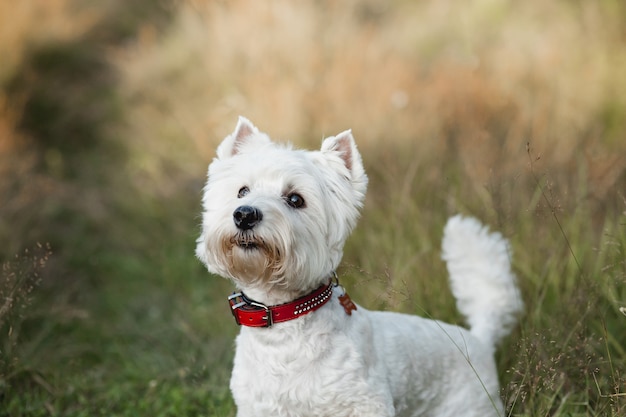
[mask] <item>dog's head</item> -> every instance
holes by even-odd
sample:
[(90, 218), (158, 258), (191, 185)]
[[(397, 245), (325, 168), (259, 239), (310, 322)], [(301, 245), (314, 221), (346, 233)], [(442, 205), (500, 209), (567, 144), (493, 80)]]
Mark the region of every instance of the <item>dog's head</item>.
[(202, 232), (197, 242), (196, 254), (210, 271), (233, 280), (241, 287), (276, 285), (288, 290), (294, 290), (315, 287), (335, 270), (341, 260), (344, 242), (356, 223), (366, 190), (368, 180), (350, 130), (325, 139), (319, 151), (294, 150), (290, 146), (277, 144), (244, 118), (240, 118), (235, 131), (224, 139), (217, 150), (217, 156), (209, 166), (207, 183), (204, 191)]

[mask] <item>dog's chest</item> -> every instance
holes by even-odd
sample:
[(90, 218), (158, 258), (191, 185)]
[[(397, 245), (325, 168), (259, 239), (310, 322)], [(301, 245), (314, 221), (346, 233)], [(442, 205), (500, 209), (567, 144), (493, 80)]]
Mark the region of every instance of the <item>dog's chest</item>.
[(320, 326), (319, 329), (308, 329), (297, 335), (289, 332), (271, 334), (244, 329), (237, 339), (237, 348), (231, 383), (231, 388), (239, 409), (245, 408), (248, 403), (256, 415), (293, 416), (352, 415), (358, 407), (373, 407), (379, 409), (389, 402), (388, 394), (378, 387), (369, 362), (376, 356), (362, 350), (366, 344), (356, 342), (343, 332), (329, 330), (329, 326)]

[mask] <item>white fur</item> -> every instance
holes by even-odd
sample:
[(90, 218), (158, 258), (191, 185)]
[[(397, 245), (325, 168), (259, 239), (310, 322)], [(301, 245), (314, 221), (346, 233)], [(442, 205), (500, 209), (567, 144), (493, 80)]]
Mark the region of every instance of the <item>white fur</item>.
[[(509, 333), (522, 306), (510, 268), (507, 242), (498, 234), (489, 234), (476, 220), (453, 217), (446, 226), (442, 256), (447, 260), (454, 294), (471, 330), (420, 317), (388, 312), (373, 312), (361, 307), (348, 316), (337, 299), (340, 289), (335, 290), (332, 299), (319, 310), (291, 321), (276, 324), (270, 328), (242, 328), (237, 340), (231, 387), (239, 417), (275, 417), (494, 416), (503, 415), (493, 354), (496, 343)], [(241, 117), (235, 130), (217, 149), (217, 157), (210, 165), (203, 200), (203, 222), (196, 253), (210, 271), (230, 279), (251, 298), (269, 305), (289, 302), (326, 282), (341, 261), (343, 244), (355, 225), (365, 194), (367, 182), (361, 159), (350, 131), (325, 139), (320, 150), (309, 152), (274, 143), (247, 120)], [(263, 217), (252, 229), (243, 232), (234, 225), (233, 212), (243, 205), (257, 208)], [(291, 207), (286, 201), (294, 192), (303, 197), (306, 204), (300, 208)], [(255, 242), (259, 245), (251, 249), (239, 244), (242, 240)]]
[(457, 301), (457, 307), (464, 316), (474, 335), (489, 346), (495, 346), (510, 332), (523, 308), (523, 303), (515, 283), (516, 279), (510, 268), (510, 254), (508, 242), (498, 232), (489, 234), (488, 229), (475, 219), (458, 216), (449, 219), (445, 228), (442, 246), (443, 252), (442, 257), (446, 262), (450, 277), (451, 289)]

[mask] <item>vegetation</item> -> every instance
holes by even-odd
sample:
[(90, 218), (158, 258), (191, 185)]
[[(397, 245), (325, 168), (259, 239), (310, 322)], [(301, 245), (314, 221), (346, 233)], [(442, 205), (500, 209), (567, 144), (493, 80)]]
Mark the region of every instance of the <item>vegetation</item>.
[(146, 1), (34, 0), (0, 4), (0, 258), (0, 416), (235, 415), (228, 385), (236, 328), (225, 306), (231, 283), (208, 274), (194, 257), (204, 174), (216, 146), (243, 113), (271, 136), (315, 149), (324, 137), (352, 127), (371, 181), (362, 219), (347, 244), (339, 277), (354, 299), (367, 308), (398, 310), (460, 323), (439, 256), (442, 227), (448, 216), (458, 212), (475, 215), (511, 239), (514, 265), (528, 310), (519, 327), (497, 352), (504, 399), (510, 416), (620, 416), (626, 413), (626, 53), (626, 8), (619, 0), (507, 2), (503, 0), (395, 2), (358, 1), (254, 2)]

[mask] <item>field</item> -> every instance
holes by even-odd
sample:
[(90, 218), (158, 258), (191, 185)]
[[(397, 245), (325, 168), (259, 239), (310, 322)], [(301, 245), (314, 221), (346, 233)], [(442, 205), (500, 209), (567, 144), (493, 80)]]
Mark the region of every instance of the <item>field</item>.
[(626, 405), (626, 6), (619, 0), (510, 2), (505, 0), (345, 1), (150, 1), (30, 0), (0, 3), (0, 405), (0, 416), (235, 416), (228, 385), (236, 329), (225, 300), (233, 288), (228, 281), (208, 274), (193, 255), (199, 229), (201, 189), (215, 148), (243, 114), (275, 139), (289, 141), (300, 147), (318, 148), (323, 138), (352, 127), (371, 182), (361, 220), (346, 245), (339, 277), (355, 301), (368, 308), (402, 311), (462, 324), (449, 289), (439, 247), (445, 220), (456, 212), (476, 216), (511, 240), (514, 267), (527, 308), (519, 326), (498, 350), (497, 359), (507, 416), (624, 416)]

